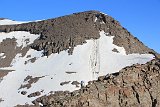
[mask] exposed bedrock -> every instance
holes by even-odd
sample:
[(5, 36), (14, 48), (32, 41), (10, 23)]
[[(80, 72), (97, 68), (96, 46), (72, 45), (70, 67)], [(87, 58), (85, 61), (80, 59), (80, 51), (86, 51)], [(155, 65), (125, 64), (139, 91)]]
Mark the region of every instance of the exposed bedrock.
[(147, 47), (135, 37), (132, 36), (126, 29), (121, 26), (119, 22), (115, 20), (111, 17), (97, 11), (88, 11), (86, 12), (77, 13), (75, 14), (66, 16), (53, 19), (45, 20), (37, 22), (32, 22), (23, 24), (11, 25), (4, 25), (0, 26), (0, 31), (2, 32), (6, 32), (6, 33), (14, 31), (25, 31), (29, 32), (33, 34), (39, 34), (40, 38), (35, 41), (31, 46), (31, 48), (38, 50), (42, 50), (44, 51), (44, 55), (49, 55), (52, 53), (56, 53), (65, 50), (69, 49), (69, 54), (72, 54), (72, 52), (75, 46), (80, 45), (84, 43), (88, 40), (92, 38), (94, 39), (98, 39), (99, 37), (99, 30), (104, 30), (110, 37), (110, 35), (115, 36), (114, 39), (114, 44), (122, 47), (123, 46), (128, 54), (135, 53), (142, 53), (155, 52)]

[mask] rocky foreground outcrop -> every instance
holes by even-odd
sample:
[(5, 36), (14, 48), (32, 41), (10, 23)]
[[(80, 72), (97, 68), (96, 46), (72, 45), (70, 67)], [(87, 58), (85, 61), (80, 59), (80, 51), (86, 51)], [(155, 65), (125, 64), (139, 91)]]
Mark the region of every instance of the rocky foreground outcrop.
[(155, 59), (145, 64), (139, 65), (139, 64), (127, 67), (123, 69), (119, 72), (100, 77), (99, 78), (99, 79), (94, 81), (90, 81), (86, 87), (82, 88), (79, 90), (72, 92), (57, 92), (48, 96), (44, 96), (39, 98), (34, 101), (33, 100), (34, 105), (16, 106), (19, 107), (159, 107), (160, 105), (160, 61), (159, 59)]

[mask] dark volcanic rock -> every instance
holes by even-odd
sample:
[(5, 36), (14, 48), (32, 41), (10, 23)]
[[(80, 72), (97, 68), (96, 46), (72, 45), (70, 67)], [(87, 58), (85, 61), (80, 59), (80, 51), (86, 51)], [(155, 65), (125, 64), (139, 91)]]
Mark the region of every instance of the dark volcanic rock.
[(27, 52), (29, 48), (29, 46), (23, 48), (21, 47), (17, 47), (16, 39), (15, 38), (11, 39), (7, 38), (1, 42), (0, 45), (0, 53), (4, 53), (4, 56), (7, 56), (3, 59), (0, 59), (0, 67), (9, 67), (12, 61), (18, 53), (21, 53), (23, 58), (23, 55), (24, 57)]
[(12, 72), (12, 70), (0, 70), (0, 78), (2, 78), (8, 74), (10, 72)]
[(4, 20), (6, 18), (0, 18), (0, 20)]
[(77, 81), (74, 81), (70, 84), (77, 86), (75, 87), (79, 87), (80, 83)]
[(1, 98), (0, 98), (0, 102), (5, 101)]
[(32, 97), (40, 96), (42, 94), (38, 91), (33, 93), (32, 93), (27, 96), (27, 97), (31, 98)]
[(28, 93), (26, 91), (22, 91), (21, 93), (22, 95), (26, 95)]
[(28, 76), (24, 79), (24, 82), (27, 82), (27, 84), (22, 84), (19, 89), (26, 88), (28, 89), (32, 87), (31, 86), (32, 84), (37, 82), (39, 79), (44, 77), (45, 76), (40, 77), (36, 77)]
[[(119, 72), (115, 74), (111, 74), (113, 78), (107, 78), (104, 76), (100, 77), (97, 81), (93, 81), (85, 87), (79, 90), (72, 92), (61, 92), (58, 94), (52, 94), (48, 96), (43, 96), (39, 98), (32, 102), (36, 105), (33, 106), (42, 107), (159, 107), (160, 105), (160, 75), (160, 60), (156, 59), (153, 60), (145, 64), (139, 65), (134, 65), (123, 69)], [(39, 102), (40, 103), (44, 106), (38, 106)], [(30, 107), (29, 104), (28, 107)]]
[(64, 81), (66, 82), (61, 82), (60, 85), (62, 86), (70, 83), (72, 81)]
[(119, 51), (115, 48), (111, 51), (119, 53)]
[[(111, 17), (97, 11), (89, 11), (85, 12), (77, 13), (75, 14), (57, 18), (56, 19), (52, 19), (36, 22), (32, 22), (23, 24), (15, 25), (6, 25), (0, 26), (0, 30), (1, 32), (22, 31), (28, 31), (33, 34), (39, 34), (41, 35), (39, 39), (34, 42), (31, 46), (34, 49), (38, 50), (42, 50), (44, 51), (44, 55), (49, 55), (52, 53), (56, 53), (65, 50), (69, 49), (69, 54), (71, 54), (73, 50), (76, 45), (80, 45), (86, 42), (86, 40), (91, 39), (91, 38), (98, 39), (99, 37), (99, 30), (103, 30), (110, 35), (115, 36), (114, 40), (114, 44), (118, 45), (119, 46), (123, 46), (128, 54), (133, 53), (142, 53), (155, 52), (147, 47), (136, 38), (134, 37), (124, 28), (115, 20)], [(97, 21), (94, 20), (97, 18)]]

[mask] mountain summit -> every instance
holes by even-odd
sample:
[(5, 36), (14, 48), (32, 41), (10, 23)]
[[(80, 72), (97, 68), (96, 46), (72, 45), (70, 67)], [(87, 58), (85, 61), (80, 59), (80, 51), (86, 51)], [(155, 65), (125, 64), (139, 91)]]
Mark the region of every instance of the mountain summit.
[[(47, 95), (54, 94), (61, 91), (73, 91), (82, 88), (81, 84), (82, 85), (87, 85), (89, 81), (97, 80), (100, 76), (109, 75), (112, 73), (118, 72), (122, 69), (128, 66), (135, 64), (144, 64), (149, 61), (153, 60), (157, 54), (154, 50), (150, 49), (147, 47), (135, 37), (130, 34), (126, 29), (121, 26), (119, 22), (115, 20), (111, 17), (103, 13), (96, 11), (87, 11), (57, 18), (33, 22), (19, 22), (6, 19), (0, 20), (0, 90), (0, 106), (6, 107), (10, 107), (27, 104), (32, 105), (32, 101), (42, 96)], [(37, 105), (42, 106), (45, 104), (39, 103)]]

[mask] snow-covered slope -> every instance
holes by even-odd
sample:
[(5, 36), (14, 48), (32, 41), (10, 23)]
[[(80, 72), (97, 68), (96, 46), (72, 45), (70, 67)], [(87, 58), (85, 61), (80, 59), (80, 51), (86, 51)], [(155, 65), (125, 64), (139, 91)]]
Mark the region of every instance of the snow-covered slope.
[[(38, 51), (30, 49), (24, 57), (19, 53), (13, 60), (11, 66), (4, 68), (0, 68), (4, 70), (16, 70), (11, 72), (3, 78), (3, 80), (0, 84), (0, 98), (5, 101), (0, 102), (0, 106), (6, 107), (10, 107), (19, 104), (31, 103), (36, 97), (28, 98), (27, 95), (37, 91), (41, 92), (41, 95), (49, 94), (52, 91), (63, 91), (67, 90), (72, 91), (80, 88), (80, 84), (76, 87), (77, 86), (70, 84), (74, 81), (80, 82), (83, 81), (86, 83), (91, 80), (97, 79), (98, 76), (105, 75), (109, 73), (117, 72), (124, 67), (134, 64), (138, 63), (142, 64), (153, 59), (154, 56), (149, 54), (132, 54), (126, 55), (125, 49), (123, 47), (119, 47), (113, 44), (113, 40), (114, 36), (106, 36), (106, 33), (104, 31), (100, 31), (100, 38), (96, 40), (88, 40), (84, 45), (80, 45), (75, 48), (72, 55), (68, 55), (68, 51), (63, 51), (59, 53), (53, 54), (47, 57), (42, 57), (42, 51)], [(30, 33), (20, 32), (5, 33), (7, 34), (2, 33), (0, 35), (7, 38), (9, 34), (13, 34), (10, 38), (15, 37), (19, 41), (23, 41), (21, 35), (25, 35)], [(39, 79), (31, 84), (31, 87), (27, 88), (22, 88), (21, 85), (29, 84), (29, 80), (25, 81), (26, 76), (32, 76), (32, 78), (39, 77)], [(27, 35), (32, 41), (36, 39), (37, 35), (31, 35)], [(24, 91), (28, 93), (25, 96), (20, 93)], [(35, 63), (30, 61), (35, 57)], [(68, 84), (61, 85), (64, 82), (68, 82)], [(113, 49), (117, 49), (117, 52), (114, 52)], [(18, 41), (16, 45), (21, 45)]]
[(26, 23), (33, 22), (43, 21), (42, 20), (28, 21), (16, 21), (8, 19), (2, 19), (4, 20), (0, 20), (0, 25), (13, 25)]
[(0, 20), (0, 25), (11, 25), (18, 24), (27, 23), (25, 22), (15, 21), (7, 19), (2, 19), (4, 20)]

